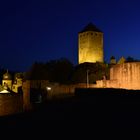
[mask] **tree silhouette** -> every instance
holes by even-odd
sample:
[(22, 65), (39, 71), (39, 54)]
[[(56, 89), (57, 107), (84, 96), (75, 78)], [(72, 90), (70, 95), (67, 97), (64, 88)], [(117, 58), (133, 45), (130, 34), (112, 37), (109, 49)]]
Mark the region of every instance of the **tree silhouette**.
[(26, 74), (27, 79), (36, 80), (49, 80), (51, 82), (57, 82), (62, 84), (66, 84), (70, 83), (70, 77), (73, 70), (73, 65), (69, 60), (65, 58), (63, 58), (56, 60), (52, 60), (46, 63), (42, 63), (36, 62), (32, 65), (30, 69)]
[(129, 56), (126, 58), (126, 62), (134, 62), (135, 61), (133, 57)]
[(132, 58), (134, 57), (129, 56), (126, 58), (126, 62), (140, 62), (140, 60), (136, 59)]

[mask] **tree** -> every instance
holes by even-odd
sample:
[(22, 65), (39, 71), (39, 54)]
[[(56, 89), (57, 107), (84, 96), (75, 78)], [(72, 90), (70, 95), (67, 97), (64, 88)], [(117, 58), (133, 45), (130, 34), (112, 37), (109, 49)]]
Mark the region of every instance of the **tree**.
[(126, 60), (126, 62), (140, 62), (140, 60), (136, 59), (132, 58), (134, 57), (128, 56)]
[(135, 61), (133, 57), (129, 56), (126, 58), (126, 62), (134, 62)]
[(73, 70), (73, 65), (69, 60), (65, 58), (63, 58), (56, 60), (52, 60), (46, 63), (41, 63), (35, 62), (30, 69), (26, 74), (26, 79), (37, 80), (49, 80), (51, 82), (57, 82), (63, 84), (68, 84), (70, 80), (69, 81), (72, 72)]
[(62, 59), (56, 60), (51, 61), (46, 64), (47, 69), (49, 72), (49, 80), (53, 82), (57, 82), (63, 84), (68, 84), (70, 79), (71, 74), (73, 70), (73, 65), (69, 60), (65, 58), (60, 58)]
[(46, 70), (45, 69), (45, 64), (44, 64), (40, 62), (35, 62), (31, 67), (29, 71), (27, 72), (26, 73), (26, 79), (35, 80), (46, 80), (47, 78), (47, 74), (48, 74)]

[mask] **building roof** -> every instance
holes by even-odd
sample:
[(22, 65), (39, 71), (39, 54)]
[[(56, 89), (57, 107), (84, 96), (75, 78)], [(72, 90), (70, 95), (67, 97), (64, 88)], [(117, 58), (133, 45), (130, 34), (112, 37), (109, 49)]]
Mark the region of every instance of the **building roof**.
[(122, 56), (118, 62), (118, 64), (120, 64), (125, 63), (126, 59)]
[(102, 32), (101, 30), (97, 28), (94, 24), (90, 23), (86, 26), (85, 26), (83, 30), (78, 33), (80, 33), (84, 32), (89, 31)]
[(115, 59), (114, 55), (113, 57), (112, 55), (110, 59)]
[(8, 73), (8, 70), (3, 76), (3, 80), (12, 80), (12, 76)]

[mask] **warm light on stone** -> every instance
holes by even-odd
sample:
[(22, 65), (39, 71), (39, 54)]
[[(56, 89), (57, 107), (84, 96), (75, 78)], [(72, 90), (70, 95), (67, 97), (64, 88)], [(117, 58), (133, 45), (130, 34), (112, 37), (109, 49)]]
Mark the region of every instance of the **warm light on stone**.
[(101, 32), (91, 31), (87, 31), (85, 32), (79, 33), (79, 38), (78, 45), (79, 51), (78, 49), (79, 57), (79, 65), (80, 63), (89, 62), (93, 63), (98, 62), (103, 62), (104, 57), (103, 50), (103, 33)]
[(132, 62), (134, 63), (130, 62), (132, 63), (125, 63), (113, 66), (110, 70), (110, 80), (117, 80), (120, 88), (135, 89), (140, 89), (140, 62)]
[(129, 62), (131, 63), (126, 63), (114, 65), (110, 70), (110, 80), (102, 80), (96, 81), (97, 85), (97, 87), (115, 88), (130, 89), (140, 90), (140, 62)]

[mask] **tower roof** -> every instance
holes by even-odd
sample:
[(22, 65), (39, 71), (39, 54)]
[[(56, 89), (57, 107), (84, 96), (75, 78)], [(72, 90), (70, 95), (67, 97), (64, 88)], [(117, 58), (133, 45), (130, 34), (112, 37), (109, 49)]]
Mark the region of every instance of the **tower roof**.
[(114, 55), (113, 57), (112, 55), (110, 59), (115, 59)]
[(8, 69), (7, 71), (3, 76), (3, 80), (12, 80), (12, 76), (8, 73)]
[(85, 26), (83, 30), (78, 33), (80, 33), (84, 32), (89, 31), (102, 32), (102, 31), (97, 28), (94, 24), (90, 23), (86, 26)]

